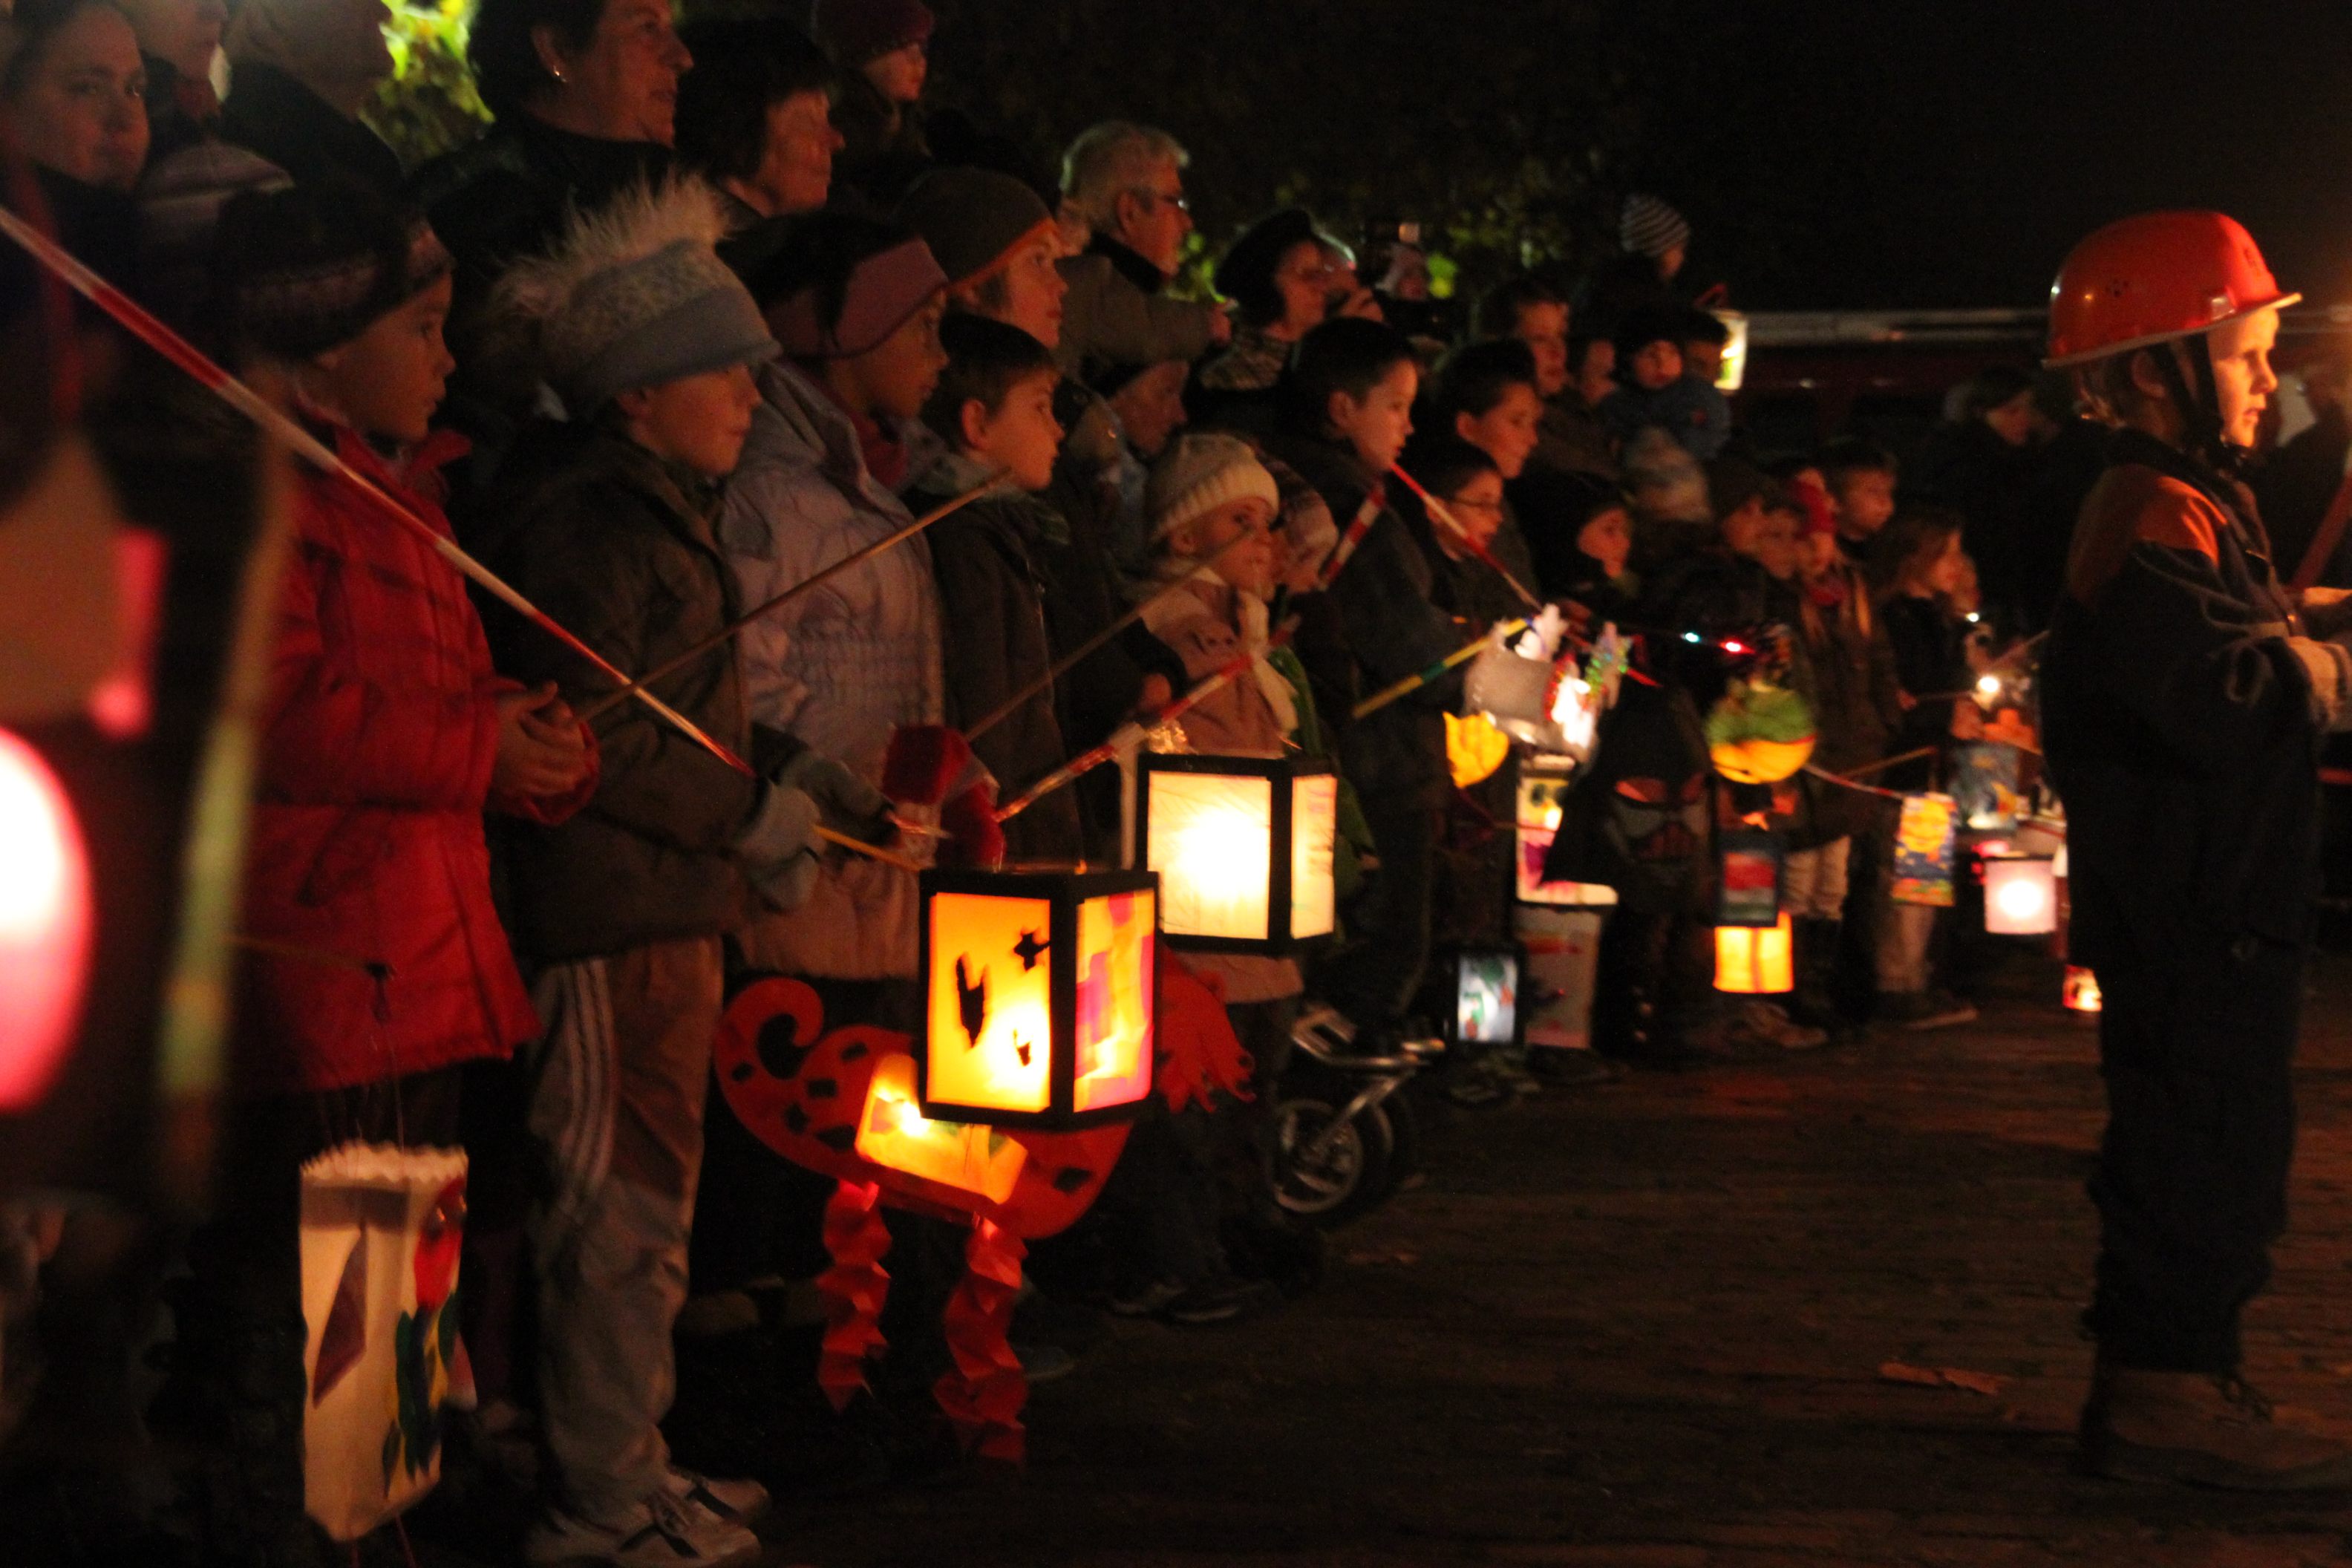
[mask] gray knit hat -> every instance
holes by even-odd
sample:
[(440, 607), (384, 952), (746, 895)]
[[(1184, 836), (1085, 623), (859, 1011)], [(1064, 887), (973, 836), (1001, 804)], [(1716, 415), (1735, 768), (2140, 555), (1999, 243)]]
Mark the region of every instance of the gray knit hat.
[(892, 217), (924, 240), (954, 289), (979, 282), (1007, 263), (1018, 248), (1036, 234), (1053, 227), (1054, 220), (1044, 201), (1024, 182), (1003, 173), (974, 167), (950, 167), (927, 174), (907, 193)]
[(535, 326), (541, 370), (575, 418), (593, 415), (619, 392), (768, 360), (779, 351), (751, 295), (713, 250), (727, 227), (718, 199), (709, 187), (689, 177), (671, 177), (658, 184), (633, 186), (590, 214), (574, 213), (551, 254), (518, 262), (498, 283), (499, 306)]
[(304, 361), (354, 338), (451, 272), (452, 259), (419, 211), (358, 189), (331, 184), (247, 188), (222, 205), (212, 239), (213, 299), (240, 353), (289, 362)]
[(1678, 211), (1655, 195), (1638, 193), (1628, 196), (1621, 212), (1620, 242), (1625, 252), (1657, 258), (1676, 248), (1686, 248), (1691, 239), (1691, 226)]
[(1146, 510), (1155, 541), (1230, 502), (1250, 497), (1265, 500), (1270, 514), (1279, 510), (1282, 500), (1276, 480), (1246, 440), (1219, 432), (1177, 436), (1152, 470), (1147, 485)]

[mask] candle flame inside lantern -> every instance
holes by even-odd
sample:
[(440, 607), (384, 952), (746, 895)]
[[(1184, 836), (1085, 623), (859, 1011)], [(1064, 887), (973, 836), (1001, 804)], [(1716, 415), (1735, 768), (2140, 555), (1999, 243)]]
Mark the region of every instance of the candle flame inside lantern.
[(2063, 1000), (2067, 1010), (2086, 1014), (2096, 1014), (2103, 1010), (2103, 995), (2094, 973), (2086, 968), (2069, 965), (2064, 972)]
[(1153, 775), (1147, 863), (1161, 873), (1167, 926), (1171, 934), (1262, 941), (1269, 936), (1274, 780), (1263, 777), (1171, 772)]

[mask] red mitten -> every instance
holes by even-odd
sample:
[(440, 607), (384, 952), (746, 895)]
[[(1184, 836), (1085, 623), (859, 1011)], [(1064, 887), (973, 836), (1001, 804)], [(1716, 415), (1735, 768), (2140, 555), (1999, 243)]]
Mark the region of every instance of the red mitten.
[(942, 839), (936, 860), (941, 868), (961, 869), (994, 868), (1002, 865), (1006, 850), (1005, 838), (995, 816), (992, 791), (983, 784), (974, 784), (946, 801), (940, 807), (940, 827), (951, 837)]
[(969, 741), (960, 731), (947, 725), (900, 725), (890, 736), (881, 784), (882, 794), (900, 805), (930, 805), (940, 804), (974, 759)]

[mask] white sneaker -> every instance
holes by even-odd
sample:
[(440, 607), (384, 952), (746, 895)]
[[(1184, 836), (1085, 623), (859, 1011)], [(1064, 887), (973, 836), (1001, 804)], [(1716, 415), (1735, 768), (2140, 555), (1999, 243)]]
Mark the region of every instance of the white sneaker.
[(771, 1495), (761, 1483), (749, 1479), (716, 1479), (672, 1465), (667, 1484), (670, 1494), (728, 1522), (746, 1527), (769, 1513), (772, 1504)]
[(542, 1515), (525, 1538), (524, 1557), (535, 1568), (572, 1568), (578, 1564), (601, 1568), (710, 1568), (754, 1560), (762, 1548), (751, 1531), (689, 1502), (666, 1487), (647, 1496), (615, 1524), (598, 1524), (553, 1510)]

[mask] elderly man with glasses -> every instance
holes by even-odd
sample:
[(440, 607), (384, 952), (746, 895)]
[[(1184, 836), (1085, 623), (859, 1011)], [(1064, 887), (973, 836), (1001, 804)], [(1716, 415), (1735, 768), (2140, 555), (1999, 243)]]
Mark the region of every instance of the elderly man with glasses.
[(1107, 121), (1088, 129), (1073, 142), (1064, 161), (1062, 183), (1065, 226), (1083, 226), (1092, 236), (1085, 250), (1061, 263), (1069, 287), (1060, 353), (1064, 364), (1089, 378), (1109, 368), (1194, 360), (1230, 338), (1230, 322), (1213, 304), (1175, 299), (1163, 292), (1181, 265), (1193, 225), (1181, 178), (1190, 157), (1166, 132), (1122, 121)]

